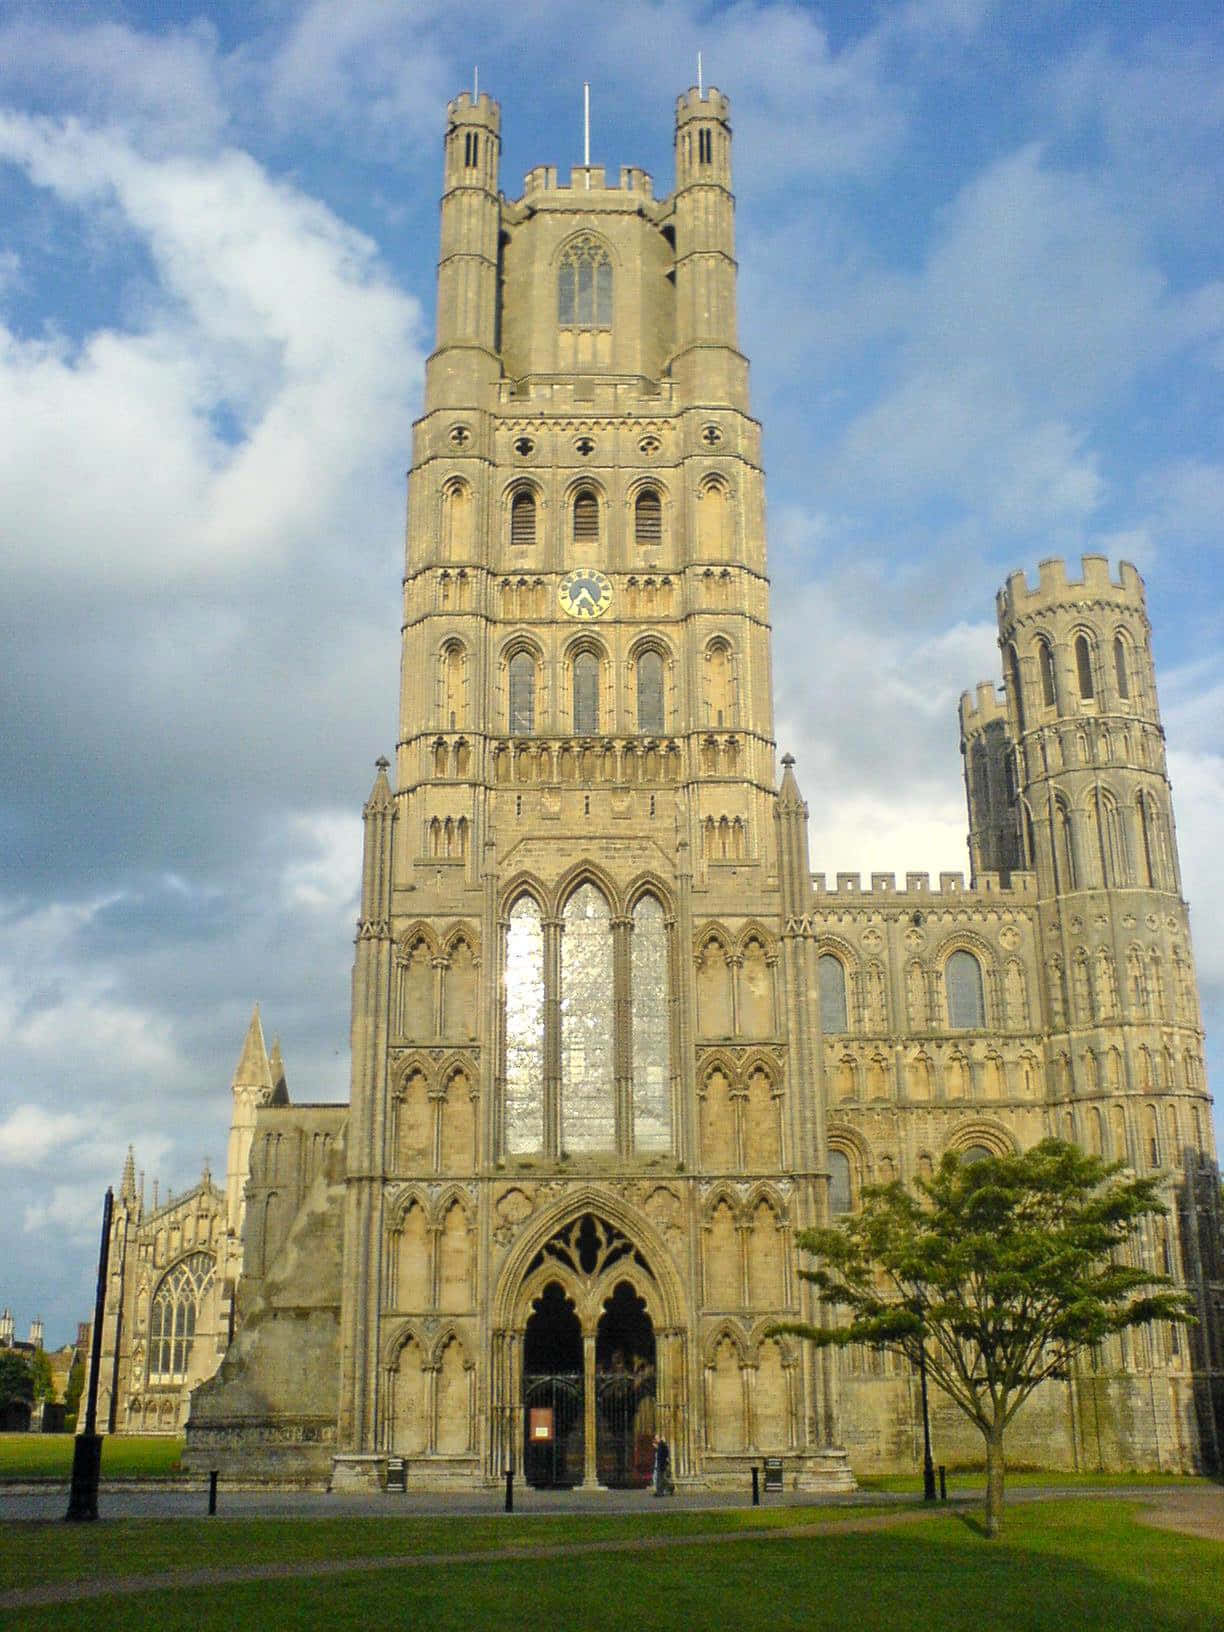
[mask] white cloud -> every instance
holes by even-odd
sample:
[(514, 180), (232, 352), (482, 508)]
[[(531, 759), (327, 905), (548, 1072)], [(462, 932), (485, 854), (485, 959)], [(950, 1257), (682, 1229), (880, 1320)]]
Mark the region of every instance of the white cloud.
[(13, 570), (156, 581), (230, 567), (245, 572), (287, 556), (350, 500), (354, 478), (384, 463), (408, 442), (409, 406), (405, 383), (420, 366), (419, 307), (389, 283), (370, 241), (241, 153), (149, 160), (113, 131), (0, 114), (0, 155), (23, 168), (34, 184), (95, 219), (112, 209), (151, 256), (159, 284), (139, 329), (97, 328), (76, 349), (61, 339), (24, 340), (0, 333), (0, 479), (6, 490), (6, 533)]
[(354, 915), (360, 887), (362, 828), (355, 810), (336, 812), (319, 812), (291, 817), (287, 825), (289, 845), (297, 844), (282, 868), (280, 887), (283, 900), (288, 908), (301, 908), (313, 913)]
[(39, 1163), (79, 1136), (87, 1124), (85, 1118), (75, 1113), (50, 1113), (39, 1105), (25, 1104), (16, 1107), (0, 1124), (0, 1163), (26, 1167)]

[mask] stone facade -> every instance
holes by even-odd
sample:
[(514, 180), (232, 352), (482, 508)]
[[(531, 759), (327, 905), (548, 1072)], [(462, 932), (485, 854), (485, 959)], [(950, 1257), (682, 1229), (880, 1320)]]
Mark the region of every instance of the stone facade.
[[(369, 800), (353, 990), (350, 1105), (294, 1108), (281, 1095), (237, 1095), (226, 1216), (246, 1210), (234, 1340), (218, 1373), (192, 1395), (187, 1461), (236, 1475), (377, 1484), (401, 1460), (413, 1486), (487, 1484), (513, 1465), (538, 1482), (634, 1483), (656, 1428), (669, 1439), (679, 1480), (743, 1483), (749, 1461), (778, 1454), (800, 1488), (847, 1487), (851, 1471), (913, 1464), (914, 1381), (890, 1365), (769, 1337), (770, 1322), (813, 1314), (792, 1250), (795, 1232), (853, 1206), (862, 1183), (925, 1173), (946, 1149), (1020, 1149), (1053, 1132), (1169, 1177), (1174, 1210), (1140, 1249), (1195, 1287), (1205, 1318), (1192, 1340), (1138, 1335), (1031, 1403), (1012, 1450), (1053, 1461), (1183, 1467), (1214, 1460), (1220, 1290), (1212, 1139), (1195, 984), (1140, 579), (1089, 557), (1078, 580), (1045, 562), (1037, 589), (1013, 576), (998, 600), (1006, 699), (989, 684), (961, 701), (973, 878), (812, 876), (805, 807), (788, 757), (775, 775), (761, 445), (737, 340), (729, 105), (711, 88), (677, 102), (674, 194), (657, 201), (644, 171), (533, 169), (517, 201), (499, 194), (499, 108), (462, 95), (447, 110), (436, 344), (409, 477), (400, 727), (393, 783), (381, 761)], [(955, 1417), (936, 1412), (942, 1456), (978, 1453)]]

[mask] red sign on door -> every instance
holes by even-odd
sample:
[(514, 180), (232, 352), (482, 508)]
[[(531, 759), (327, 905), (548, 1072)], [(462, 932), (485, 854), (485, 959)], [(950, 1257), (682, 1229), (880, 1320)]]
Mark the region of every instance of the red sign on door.
[(529, 1412), (529, 1440), (536, 1443), (552, 1442), (554, 1438), (554, 1412), (552, 1408), (542, 1408), (530, 1407)]

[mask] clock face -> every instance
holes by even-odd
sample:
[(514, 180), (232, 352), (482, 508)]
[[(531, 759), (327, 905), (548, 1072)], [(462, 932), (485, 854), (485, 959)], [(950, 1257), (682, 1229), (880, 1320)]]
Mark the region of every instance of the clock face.
[(559, 585), (558, 600), (562, 611), (571, 618), (582, 620), (593, 620), (603, 615), (611, 607), (613, 596), (612, 585), (606, 576), (593, 568), (580, 568), (568, 574)]

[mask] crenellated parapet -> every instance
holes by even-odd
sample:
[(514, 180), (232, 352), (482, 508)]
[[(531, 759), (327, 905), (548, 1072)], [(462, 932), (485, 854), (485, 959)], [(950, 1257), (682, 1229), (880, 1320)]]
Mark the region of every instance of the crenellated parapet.
[(1089, 553), (1081, 558), (1081, 576), (1077, 579), (1069, 576), (1067, 564), (1062, 558), (1048, 558), (1039, 563), (1037, 585), (1033, 588), (1023, 570), (1011, 574), (997, 596), (997, 611), (1001, 630), (1005, 636), (1007, 627), (1054, 609), (1073, 607), (1081, 609), (1109, 606), (1146, 614), (1145, 590), (1142, 578), (1132, 563), (1120, 561), (1116, 578), (1112, 575), (1107, 557)]
[(911, 897), (924, 903), (942, 897), (963, 904), (979, 897), (1003, 896), (1026, 903), (1037, 899), (1036, 879), (1032, 873), (1015, 871), (1005, 883), (997, 873), (987, 872), (968, 884), (963, 872), (940, 872), (937, 885), (932, 886), (929, 872), (906, 872), (904, 886), (898, 887), (895, 873), (872, 873), (864, 886), (862, 873), (838, 872), (834, 884), (830, 886), (825, 873), (812, 873), (813, 897), (836, 897), (844, 900), (870, 897), (878, 903), (886, 899), (905, 906)]

